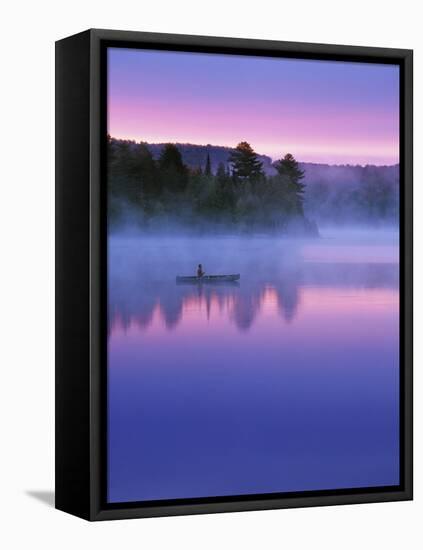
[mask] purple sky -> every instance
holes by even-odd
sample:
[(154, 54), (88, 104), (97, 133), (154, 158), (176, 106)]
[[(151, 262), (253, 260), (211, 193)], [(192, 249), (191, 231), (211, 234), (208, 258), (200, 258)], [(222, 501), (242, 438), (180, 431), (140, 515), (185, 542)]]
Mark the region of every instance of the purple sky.
[(248, 141), (257, 152), (270, 155), (274, 160), (289, 152), (302, 161), (322, 162), (334, 164), (393, 164), (399, 162), (399, 66), (327, 61), (317, 61), (174, 52), (111, 48), (108, 52), (108, 131), (113, 137), (155, 142), (177, 142), (234, 146), (241, 141)]

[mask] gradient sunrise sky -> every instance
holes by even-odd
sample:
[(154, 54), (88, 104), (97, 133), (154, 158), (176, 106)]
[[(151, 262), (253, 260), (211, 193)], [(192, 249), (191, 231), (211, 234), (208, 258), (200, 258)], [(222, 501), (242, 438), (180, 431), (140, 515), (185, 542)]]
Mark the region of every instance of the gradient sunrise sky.
[(336, 164), (394, 164), (399, 162), (399, 66), (391, 65), (290, 59), (110, 48), (108, 52), (108, 132), (112, 137), (153, 143), (172, 142), (234, 146), (241, 141), (248, 141), (258, 153), (266, 154), (276, 160), (289, 151), (300, 161)]

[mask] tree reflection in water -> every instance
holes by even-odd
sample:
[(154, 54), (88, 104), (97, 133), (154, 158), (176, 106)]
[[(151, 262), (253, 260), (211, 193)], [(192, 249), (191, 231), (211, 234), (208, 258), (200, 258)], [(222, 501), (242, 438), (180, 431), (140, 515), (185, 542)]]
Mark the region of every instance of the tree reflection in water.
[(254, 323), (262, 309), (270, 303), (277, 306), (277, 310), (286, 323), (293, 322), (301, 306), (301, 289), (308, 286), (352, 289), (369, 288), (398, 288), (398, 265), (390, 263), (337, 263), (335, 271), (331, 263), (317, 263), (297, 262), (281, 270), (274, 276), (265, 276), (259, 269), (257, 275), (247, 276), (241, 273), (240, 283), (192, 284), (176, 284), (173, 278), (156, 278), (150, 273), (141, 273), (139, 277), (124, 279), (115, 278), (109, 286), (109, 332), (116, 326), (126, 329), (134, 322), (141, 329), (147, 329), (152, 323), (156, 313), (160, 313), (166, 327), (170, 330), (174, 329), (191, 310), (203, 312), (205, 317), (209, 318), (213, 307), (226, 314), (240, 331), (248, 331)]

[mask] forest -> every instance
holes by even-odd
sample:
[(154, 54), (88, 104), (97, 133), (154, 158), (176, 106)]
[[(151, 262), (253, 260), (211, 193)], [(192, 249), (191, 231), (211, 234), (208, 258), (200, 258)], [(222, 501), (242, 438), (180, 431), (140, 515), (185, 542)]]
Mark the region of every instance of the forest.
[(250, 232), (272, 232), (304, 235), (318, 235), (317, 226), (334, 225), (397, 225), (399, 216), (399, 165), (385, 166), (336, 165), (300, 163), (288, 152), (274, 163), (268, 156), (257, 154), (248, 142), (241, 142), (235, 148), (207, 145), (179, 144), (154, 144), (116, 139), (108, 137), (108, 218), (110, 226), (135, 225), (156, 230), (174, 228), (198, 231), (223, 230)]
[(148, 144), (114, 139), (108, 136), (108, 219), (111, 226), (129, 223), (153, 229), (165, 228), (169, 222), (179, 227), (199, 231), (216, 230), (265, 231), (276, 231), (280, 233), (318, 235), (316, 223), (307, 219), (304, 213), (304, 200), (306, 189), (304, 182), (304, 172), (290, 153), (286, 154), (273, 164), (275, 174), (266, 174), (259, 156), (245, 140), (230, 151), (226, 164), (221, 161), (215, 169), (208, 153), (204, 163), (194, 167), (184, 163), (182, 155), (177, 145), (172, 143), (164, 144), (158, 158), (154, 158)]

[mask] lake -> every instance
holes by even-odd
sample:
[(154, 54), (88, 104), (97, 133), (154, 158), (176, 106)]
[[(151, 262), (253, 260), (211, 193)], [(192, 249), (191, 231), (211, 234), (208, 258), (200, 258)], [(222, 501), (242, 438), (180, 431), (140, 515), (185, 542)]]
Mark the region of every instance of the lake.
[[(321, 230), (321, 238), (306, 240), (264, 236), (145, 236), (134, 234), (109, 235), (108, 400), (108, 502), (119, 502), (384, 486), (399, 484), (399, 292), (398, 235), (388, 230)], [(176, 285), (175, 275), (193, 275), (199, 262), (208, 274), (240, 273), (240, 283)]]

